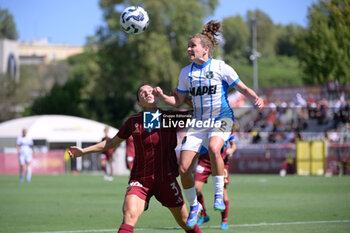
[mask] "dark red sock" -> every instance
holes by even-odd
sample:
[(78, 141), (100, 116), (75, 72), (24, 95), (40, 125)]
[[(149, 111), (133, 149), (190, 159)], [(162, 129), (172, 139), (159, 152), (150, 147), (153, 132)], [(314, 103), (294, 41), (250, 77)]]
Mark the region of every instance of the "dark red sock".
[(130, 225), (126, 224), (122, 223), (124, 224), (121, 224), (120, 229), (119, 227), (118, 233), (133, 233), (134, 231), (134, 227)]
[(224, 201), (225, 206), (225, 210), (222, 212), (221, 213), (222, 218), (222, 222), (228, 223), (227, 222), (229, 211), (229, 201), (227, 200), (228, 201)]
[(197, 196), (197, 199), (201, 204), (203, 208), (201, 214), (201, 216), (206, 216), (206, 211), (204, 202), (204, 198), (202, 194), (201, 194)]
[(197, 224), (192, 228), (194, 229), (189, 230), (184, 231), (187, 233), (202, 233), (202, 232), (198, 225)]

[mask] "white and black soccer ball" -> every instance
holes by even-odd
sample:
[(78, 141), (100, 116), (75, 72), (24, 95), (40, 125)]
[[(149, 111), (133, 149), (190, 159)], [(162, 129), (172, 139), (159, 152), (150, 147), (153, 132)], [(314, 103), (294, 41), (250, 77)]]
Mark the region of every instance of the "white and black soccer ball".
[(124, 9), (120, 17), (120, 23), (121, 27), (126, 33), (131, 34), (139, 34), (145, 31), (147, 28), (149, 24), (149, 18), (148, 14), (142, 7), (138, 6), (131, 6)]

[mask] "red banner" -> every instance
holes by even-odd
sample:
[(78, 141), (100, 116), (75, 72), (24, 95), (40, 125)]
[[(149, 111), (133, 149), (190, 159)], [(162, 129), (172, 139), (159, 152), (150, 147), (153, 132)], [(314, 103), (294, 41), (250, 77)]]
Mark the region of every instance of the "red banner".
[(346, 174), (350, 175), (350, 144), (348, 143), (330, 143), (328, 146), (328, 155), (326, 159), (326, 168), (327, 172), (334, 174), (340, 174), (340, 173), (344, 175)]
[(235, 153), (230, 159), (229, 170), (230, 173), (259, 174), (264, 173), (278, 174), (282, 168), (282, 164), (285, 159), (289, 156), (295, 158), (295, 144), (252, 144), (250, 145), (246, 145), (244, 146), (238, 145), (238, 149)]
[[(58, 174), (65, 173), (65, 169), (64, 150), (52, 150), (54, 151), (42, 152), (38, 152), (34, 154), (32, 162), (32, 168), (33, 174)], [(15, 153), (0, 153), (0, 174), (19, 174), (19, 166), (18, 155)]]

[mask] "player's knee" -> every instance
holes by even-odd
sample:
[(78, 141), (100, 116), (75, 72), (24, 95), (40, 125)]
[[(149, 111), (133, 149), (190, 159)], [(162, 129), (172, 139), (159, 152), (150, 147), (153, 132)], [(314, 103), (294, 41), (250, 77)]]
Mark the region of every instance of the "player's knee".
[(190, 169), (186, 166), (184, 166), (180, 165), (179, 168), (179, 172), (181, 177), (185, 177), (191, 175), (191, 172), (189, 171)]
[(124, 210), (124, 222), (130, 224), (130, 223), (134, 223), (136, 222), (138, 217), (137, 218), (137, 214), (132, 211), (128, 210)]
[(210, 148), (209, 146), (209, 156), (211, 160), (214, 159), (222, 158), (220, 152), (220, 150), (218, 150), (214, 147), (215, 148)]

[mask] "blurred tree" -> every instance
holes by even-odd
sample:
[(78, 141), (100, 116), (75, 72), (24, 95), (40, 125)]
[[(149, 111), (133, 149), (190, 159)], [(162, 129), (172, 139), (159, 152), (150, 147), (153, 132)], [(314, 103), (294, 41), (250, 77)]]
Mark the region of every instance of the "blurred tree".
[(16, 83), (9, 75), (4, 74), (0, 74), (0, 110), (1, 108), (0, 115), (0, 122), (13, 118), (15, 115), (14, 111), (13, 106), (15, 106), (13, 96), (15, 95), (15, 91)]
[[(275, 47), (277, 40), (277, 35), (276, 31), (275, 26), (270, 17), (265, 13), (258, 9), (254, 11), (248, 11), (247, 14), (247, 20), (250, 31), (252, 30), (252, 19), (256, 19), (257, 21), (257, 51), (261, 53), (264, 57), (274, 56), (275, 54)], [(250, 41), (252, 41), (251, 38), (250, 36)]]
[(51, 90), (51, 92), (42, 97), (36, 98), (31, 108), (30, 107), (30, 112), (26, 112), (30, 115), (51, 114), (61, 114), (81, 116), (81, 111), (77, 107), (81, 101), (81, 96), (79, 92), (83, 84), (81, 80), (77, 79), (73, 80), (69, 80), (65, 85), (61, 86), (59, 84), (55, 83)]
[(46, 65), (24, 65), (20, 66), (20, 71), (21, 77), (18, 82), (11, 80), (8, 75), (1, 75), (0, 80), (0, 104), (1, 106), (0, 121), (8, 120), (16, 117), (20, 117), (25, 109), (31, 106), (35, 98), (46, 95), (51, 89), (55, 82), (62, 85), (67, 81), (68, 65), (64, 62), (57, 62), (57, 63)]
[(223, 18), (223, 30), (222, 34), (225, 42), (223, 47), (224, 53), (224, 57), (226, 62), (234, 64), (240, 61), (245, 61), (250, 56), (247, 54), (250, 43), (249, 39), (250, 37), (250, 33), (248, 27), (246, 23), (240, 15), (233, 17)]
[(0, 8), (0, 39), (7, 38), (7, 39), (16, 40), (18, 39), (18, 33), (16, 27), (16, 25), (13, 18), (13, 15), (8, 12), (8, 10)]
[(304, 82), (308, 84), (324, 84), (330, 80), (337, 80), (342, 84), (350, 84), (350, 0), (321, 0), (309, 7), (308, 16), (308, 27), (300, 37), (299, 42), (299, 51), (298, 56), (304, 75)]
[(297, 54), (297, 41), (298, 37), (302, 31), (303, 30), (301, 26), (294, 24), (289, 24), (285, 26), (281, 25), (276, 25), (277, 34), (276, 53), (278, 55), (292, 56), (296, 56)]
[[(31, 107), (27, 108), (24, 115), (47, 114), (62, 114), (73, 115), (83, 117), (91, 117), (86, 103), (90, 98), (89, 93), (94, 87), (94, 81), (99, 70), (93, 58), (94, 54), (87, 52), (67, 58), (67, 62), (58, 66), (60, 63), (53, 65), (45, 66), (46, 71), (44, 74), (47, 80), (45, 80), (50, 89), (50, 92), (45, 91), (47, 87), (41, 90), (43, 90), (34, 101)], [(69, 72), (65, 67), (69, 64)]]

